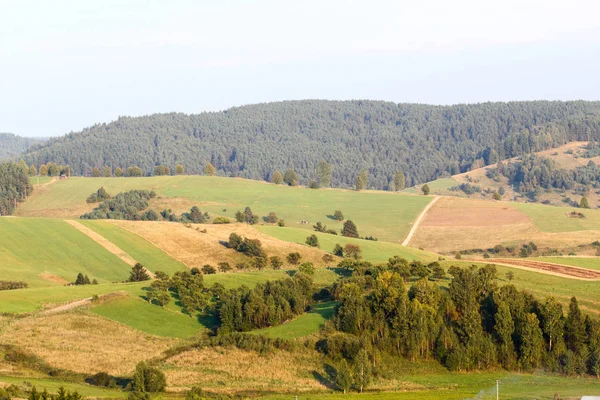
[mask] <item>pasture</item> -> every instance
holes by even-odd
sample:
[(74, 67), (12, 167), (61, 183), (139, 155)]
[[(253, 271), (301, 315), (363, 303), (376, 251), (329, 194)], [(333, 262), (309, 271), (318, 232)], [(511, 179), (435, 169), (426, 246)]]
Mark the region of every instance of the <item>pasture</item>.
[(171, 199), (176, 206), (183, 198), (186, 205), (197, 204), (203, 211), (232, 218), (237, 210), (243, 210), (245, 206), (250, 206), (256, 215), (265, 216), (272, 211), (285, 220), (288, 226), (300, 228), (311, 228), (300, 222), (305, 219), (313, 223), (320, 221), (340, 230), (342, 224), (328, 218), (336, 210), (341, 210), (347, 219), (351, 219), (361, 227), (364, 235), (371, 235), (387, 241), (401, 241), (409, 230), (411, 223), (430, 200), (430, 197), (378, 191), (357, 191), (338, 189), (310, 189), (303, 187), (290, 187), (249, 180), (203, 176), (160, 176), (137, 178), (84, 178), (76, 177), (54, 182), (35, 192), (26, 203), (22, 204), (17, 211), (17, 215), (30, 216), (49, 216), (67, 218), (77, 218), (94, 206), (84, 203), (87, 196), (102, 186), (112, 195), (132, 189), (152, 189), (163, 199), (156, 199), (162, 207), (167, 207)]
[(62, 220), (2, 217), (0, 221), (0, 235), (2, 239), (0, 246), (0, 265), (2, 265), (2, 279), (10, 280), (25, 281), (32, 287), (37, 287), (63, 285), (74, 281), (78, 273), (87, 274), (90, 279), (96, 279), (101, 283), (125, 280), (129, 275), (130, 266), (85, 235)]
[(316, 303), (309, 311), (286, 323), (273, 327), (266, 328), (253, 331), (251, 333), (257, 334), (273, 338), (292, 339), (304, 337), (318, 332), (327, 320), (331, 319), (334, 313), (336, 304), (335, 302)]

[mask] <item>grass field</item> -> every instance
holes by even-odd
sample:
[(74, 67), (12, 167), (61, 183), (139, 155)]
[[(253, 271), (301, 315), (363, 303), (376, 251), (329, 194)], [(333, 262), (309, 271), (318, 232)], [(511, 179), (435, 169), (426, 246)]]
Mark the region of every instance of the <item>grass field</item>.
[[(446, 192), (450, 188), (458, 185), (457, 181), (451, 178), (441, 178), (427, 183), (430, 189), (430, 194), (438, 194)], [(403, 190), (404, 193), (421, 194), (421, 189), (422, 185), (417, 185), (419, 186), (414, 186)]]
[(198, 319), (170, 310), (151, 304), (139, 298), (127, 296), (128, 297), (119, 298), (93, 308), (92, 312), (103, 317), (122, 323), (140, 331), (159, 336), (178, 338), (184, 338), (189, 337), (204, 329), (204, 326), (199, 323)]
[(310, 225), (300, 224), (301, 220), (309, 220), (311, 224), (320, 221), (339, 231), (341, 224), (327, 217), (337, 209), (341, 210), (347, 219), (352, 219), (362, 230), (362, 235), (371, 235), (387, 241), (399, 241), (407, 234), (411, 223), (431, 199), (430, 197), (375, 191), (358, 192), (349, 190), (333, 189), (323, 189), (317, 190), (300, 187), (289, 187), (248, 180), (201, 176), (170, 176), (166, 177), (127, 178), (73, 178), (55, 182), (42, 188), (31, 196), (28, 201), (19, 207), (17, 214), (28, 216), (43, 215), (47, 216), (76, 218), (91, 207), (84, 202), (87, 196), (102, 186), (112, 195), (128, 190), (137, 189), (151, 189), (156, 191), (159, 196), (175, 199), (184, 198), (198, 204), (202, 211), (233, 218), (235, 212), (249, 205), (257, 215), (265, 216), (273, 210), (281, 218), (285, 219), (288, 226), (310, 229)]
[[(410, 260), (417, 259), (427, 261), (434, 261), (438, 257), (436, 254), (420, 250), (415, 248), (403, 246), (393, 243), (381, 241), (373, 241), (349, 238), (338, 235), (334, 235), (316, 232), (308, 232), (304, 229), (290, 228), (286, 227), (284, 228), (269, 226), (261, 226), (256, 228), (269, 235), (277, 238), (286, 241), (304, 244), (307, 236), (312, 233), (317, 235), (321, 249), (328, 252), (332, 252), (335, 244), (339, 244), (343, 246), (347, 244), (355, 244), (359, 245), (362, 251), (363, 259), (375, 263), (381, 263), (386, 262), (391, 257), (397, 255)], [(359, 233), (362, 235), (361, 227), (358, 225)]]
[(538, 257), (531, 259), (542, 261), (559, 264), (567, 265), (589, 269), (600, 270), (600, 257), (579, 258), (577, 257)]
[(335, 310), (336, 302), (326, 302), (313, 305), (311, 310), (305, 313), (291, 321), (278, 326), (252, 331), (254, 333), (273, 338), (293, 339), (307, 336), (318, 332), (325, 322), (333, 316)]
[(0, 236), (2, 240), (0, 244), (0, 264), (2, 268), (2, 279), (26, 281), (32, 287), (60, 285), (74, 281), (79, 272), (88, 275), (91, 280), (95, 278), (100, 282), (110, 282), (124, 280), (129, 276), (130, 267), (125, 263), (88, 237), (62, 220), (22, 218), (7, 218), (0, 218)]
[(13, 385), (29, 388), (30, 385), (35, 386), (39, 393), (45, 389), (51, 393), (56, 393), (61, 386), (70, 391), (76, 391), (85, 397), (98, 398), (126, 398), (128, 393), (115, 389), (108, 389), (85, 384), (74, 383), (49, 379), (39, 378), (31, 378), (4, 376), (0, 376), (0, 384)]
[[(594, 209), (578, 209), (566, 207), (555, 207), (536, 204), (530, 204), (518, 203), (512, 202), (510, 205), (526, 214), (531, 218), (534, 225), (543, 232), (563, 232), (584, 231), (593, 230), (600, 231), (600, 210)], [(572, 211), (584, 213), (585, 218), (570, 218), (566, 215)], [(590, 243), (598, 238), (590, 237)]]
[(153, 272), (160, 270), (170, 275), (178, 271), (189, 270), (186, 266), (171, 257), (146, 240), (137, 235), (108, 222), (104, 221), (80, 220), (79, 222), (88, 227), (108, 240), (130, 255), (134, 259), (142, 264), (149, 270)]

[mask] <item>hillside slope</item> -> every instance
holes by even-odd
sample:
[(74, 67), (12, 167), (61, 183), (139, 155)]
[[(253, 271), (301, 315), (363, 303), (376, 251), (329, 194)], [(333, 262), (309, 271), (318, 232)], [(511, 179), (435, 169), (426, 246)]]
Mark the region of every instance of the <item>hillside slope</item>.
[(112, 168), (139, 165), (147, 175), (157, 165), (164, 164), (174, 168), (177, 163), (182, 163), (189, 173), (200, 173), (209, 161), (215, 166), (218, 174), (256, 179), (268, 179), (274, 171), (295, 167), (303, 184), (316, 177), (315, 166), (324, 159), (333, 165), (332, 186), (352, 186), (358, 173), (365, 168), (369, 173), (369, 186), (380, 189), (387, 188), (395, 172), (400, 169), (407, 174), (407, 186), (435, 179), (440, 176), (468, 171), (474, 163), (492, 164), (501, 159), (557, 146), (573, 140), (600, 139), (600, 102), (522, 102), (445, 106), (399, 104), (377, 101), (335, 101), (305, 100), (252, 105), (234, 108), (225, 111), (190, 115), (171, 113), (132, 118), (122, 117), (111, 123), (98, 125), (50, 141), (26, 154), (26, 161), (37, 165), (51, 161), (72, 166), (76, 174), (89, 174), (92, 168), (106, 165)]
[(0, 133), (0, 160), (9, 159), (13, 158), (29, 150), (31, 146), (35, 144), (42, 143), (46, 139), (36, 138), (31, 138), (21, 137), (13, 134), (7, 133)]

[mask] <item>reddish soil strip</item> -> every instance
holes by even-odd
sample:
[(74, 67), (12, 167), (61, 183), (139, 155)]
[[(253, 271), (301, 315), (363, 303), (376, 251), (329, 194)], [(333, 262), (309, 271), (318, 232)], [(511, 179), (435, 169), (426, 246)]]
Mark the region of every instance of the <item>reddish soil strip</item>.
[(577, 267), (551, 263), (545, 262), (524, 260), (520, 259), (490, 259), (485, 261), (488, 262), (509, 265), (513, 265), (517, 267), (524, 267), (537, 270), (544, 271), (558, 275), (567, 276), (584, 279), (593, 280), (600, 279), (600, 271), (593, 270)]

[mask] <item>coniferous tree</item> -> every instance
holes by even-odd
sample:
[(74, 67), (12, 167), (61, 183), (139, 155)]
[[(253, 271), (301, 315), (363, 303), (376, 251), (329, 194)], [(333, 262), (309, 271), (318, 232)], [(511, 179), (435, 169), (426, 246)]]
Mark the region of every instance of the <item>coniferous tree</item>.
[(363, 190), (367, 187), (368, 181), (368, 177), (367, 172), (366, 170), (362, 170), (358, 175), (355, 182), (355, 189), (358, 191)]
[(329, 187), (331, 183), (332, 173), (332, 165), (324, 161), (320, 161), (317, 166), (317, 173), (319, 185), (322, 187)]
[(102, 170), (102, 176), (107, 177), (111, 177), (112, 175), (111, 169), (107, 166), (105, 165)]
[(543, 340), (542, 331), (539, 326), (539, 321), (537, 317), (534, 313), (527, 313), (521, 329), (521, 338), (520, 357), (519, 361), (523, 369), (528, 370), (535, 369), (540, 365), (542, 358), (544, 345)]
[(142, 264), (138, 263), (136, 263), (132, 268), (128, 282), (139, 282), (149, 280), (150, 278), (145, 268)]
[(338, 387), (342, 390), (344, 394), (349, 390), (352, 384), (352, 372), (345, 358), (343, 358), (336, 368), (336, 378), (335, 380)]
[(352, 237), (356, 238), (359, 237), (358, 231), (356, 226), (354, 222), (352, 220), (348, 220), (346, 221), (345, 221), (342, 229), (341, 232), (342, 235), (348, 237)]
[(115, 170), (115, 177), (122, 177), (123, 175), (123, 170), (119, 167), (118, 166)]
[(405, 189), (405, 176), (403, 172), (402, 171), (398, 171), (394, 174), (394, 178), (395, 190), (400, 191), (404, 189)]
[(95, 167), (92, 170), (91, 176), (94, 177), (101, 177), (101, 172), (99, 168)]

